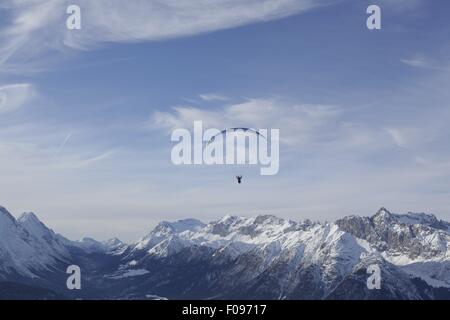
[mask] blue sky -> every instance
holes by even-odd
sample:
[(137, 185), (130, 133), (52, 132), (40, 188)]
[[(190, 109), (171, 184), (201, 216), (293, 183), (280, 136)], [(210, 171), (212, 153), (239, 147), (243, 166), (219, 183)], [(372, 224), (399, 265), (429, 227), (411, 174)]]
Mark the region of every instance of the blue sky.
[[(0, 186), (0, 203), (16, 214), (32, 210), (57, 231), (74, 238), (89, 235), (102, 239), (115, 236), (131, 241), (146, 233), (157, 221), (193, 217), (208, 221), (227, 214), (250, 215), (267, 213), (293, 219), (333, 220), (347, 214), (370, 215), (382, 206), (398, 212), (415, 211), (430, 212), (449, 220), (450, 150), (448, 144), (450, 112), (450, 41), (449, 2), (441, 0), (318, 1), (296, 0), (264, 1), (246, 0), (188, 1), (128, 1), (126, 8), (121, 1), (7, 0), (0, 4)], [(281, 163), (279, 175), (271, 177), (250, 176), (238, 187), (229, 168), (174, 167), (170, 160), (170, 131), (177, 127), (190, 127), (194, 120), (202, 120), (211, 127), (243, 126), (280, 129)], [(82, 8), (82, 30), (70, 31), (65, 28), (65, 8), (74, 2)], [(370, 32), (366, 27), (366, 7), (374, 2), (382, 8), (382, 30)]]

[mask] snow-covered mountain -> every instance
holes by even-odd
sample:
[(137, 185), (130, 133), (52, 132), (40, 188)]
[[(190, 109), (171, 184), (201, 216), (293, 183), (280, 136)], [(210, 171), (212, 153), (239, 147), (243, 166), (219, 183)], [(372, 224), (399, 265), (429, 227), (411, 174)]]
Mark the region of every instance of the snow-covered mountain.
[[(18, 273), (25, 277), (48, 277), (48, 273), (35, 271), (42, 270), (62, 273), (68, 264), (79, 264), (85, 272), (85, 297), (131, 299), (152, 296), (166, 297), (171, 299), (186, 298), (194, 299), (229, 298), (254, 299), (417, 299), (450, 298), (450, 224), (425, 213), (394, 214), (383, 208), (371, 217), (348, 216), (333, 223), (322, 223), (305, 220), (298, 222), (265, 215), (248, 218), (228, 215), (217, 221), (206, 223), (193, 219), (160, 223), (148, 234), (132, 245), (127, 245), (116, 239), (101, 243), (88, 237), (78, 241), (71, 241), (55, 233), (40, 222), (34, 214), (25, 214), (16, 220), (2, 207), (0, 217), (0, 279), (10, 280), (11, 273)], [(368, 267), (375, 264), (381, 269), (382, 285), (381, 290), (369, 290), (366, 284)], [(47, 286), (43, 287), (65, 294), (61, 285)]]
[(341, 229), (361, 239), (368, 241), (377, 251), (381, 253), (384, 259), (398, 266), (405, 271), (424, 280), (430, 285), (436, 287), (445, 287), (450, 288), (450, 224), (437, 219), (434, 215), (427, 215), (423, 213), (409, 213), (405, 215), (393, 214), (383, 208), (372, 217), (358, 217), (354, 216), (341, 219), (336, 222)]
[[(311, 298), (318, 299), (339, 297), (337, 292), (352, 276), (363, 274), (358, 288), (360, 297), (364, 292), (364, 297), (383, 297), (380, 292), (366, 293), (366, 280), (368, 276), (365, 272), (368, 265), (375, 263), (381, 266), (385, 279), (384, 298), (395, 298), (412, 299), (433, 298), (433, 294), (422, 294), (423, 287), (450, 288), (449, 255), (450, 234), (447, 223), (436, 219), (433, 215), (419, 214), (396, 215), (382, 209), (372, 217), (349, 216), (333, 223), (313, 223), (308, 220), (298, 222), (265, 215), (249, 218), (228, 216), (208, 224), (191, 220), (184, 220), (173, 223), (163, 222), (145, 237), (130, 247), (120, 266), (120, 273), (129, 274), (130, 270), (144, 270), (152, 274), (159, 282), (159, 271), (153, 267), (163, 262), (170, 271), (174, 262), (184, 264), (182, 268), (187, 273), (195, 271), (185, 269), (191, 260), (203, 264), (203, 273), (194, 277), (205, 286), (201, 289), (214, 297), (253, 297), (274, 299), (283, 298)], [(188, 291), (176, 298), (186, 298), (195, 293)], [(221, 274), (217, 274), (216, 265), (220, 266)], [(175, 270), (173, 278), (179, 277)], [(418, 278), (419, 288), (414, 283)]]
[(51, 270), (51, 268), (61, 262), (68, 261), (70, 255), (67, 249), (58, 239), (55, 233), (40, 222), (34, 214), (30, 213), (25, 213), (17, 220), (4, 208), (0, 206), (0, 278), (7, 278), (8, 274), (14, 274), (18, 276), (22, 276), (36, 278), (40, 272)]
[(88, 253), (102, 253), (117, 254), (121, 254), (121, 252), (127, 248), (126, 244), (117, 238), (114, 238), (101, 242), (89, 237), (84, 237), (80, 240), (76, 241), (72, 241), (67, 239), (60, 235), (58, 235), (58, 239), (67, 247), (72, 248), (72, 250), (77, 249), (83, 252)]
[[(75, 264), (84, 265), (86, 270), (91, 266), (97, 266), (97, 260), (105, 256), (120, 254), (120, 252), (126, 245), (117, 239), (112, 239), (102, 243), (86, 238), (79, 241), (71, 241), (56, 233), (43, 224), (34, 213), (24, 213), (17, 220), (4, 208), (0, 206), (0, 296), (10, 296), (3, 287), (17, 288), (22, 295), (29, 297), (29, 292), (45, 293), (45, 298), (54, 298), (61, 297), (53, 291), (66, 290), (66, 270), (69, 265)], [(12, 296), (16, 297), (19, 295), (13, 293)], [(91, 258), (95, 254), (95, 259)]]

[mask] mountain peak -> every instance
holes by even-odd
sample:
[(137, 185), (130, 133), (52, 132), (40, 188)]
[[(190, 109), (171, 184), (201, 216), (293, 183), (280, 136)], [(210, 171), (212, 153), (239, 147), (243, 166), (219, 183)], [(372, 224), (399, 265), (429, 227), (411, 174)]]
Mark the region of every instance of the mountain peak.
[(106, 248), (108, 250), (114, 250), (122, 248), (126, 246), (126, 244), (118, 238), (114, 237), (115, 238), (112, 238), (102, 242), (102, 243)]
[(447, 222), (438, 219), (435, 215), (431, 214), (421, 213), (408, 212), (407, 214), (401, 215), (395, 215), (397, 220), (401, 223), (416, 225), (416, 224), (425, 225), (437, 229), (445, 230), (446, 231), (450, 231), (450, 224)]
[(173, 222), (163, 221), (160, 224), (159, 222), (158, 226), (154, 229), (159, 231), (168, 229), (176, 233), (180, 233), (189, 230), (195, 230), (197, 229), (205, 226), (205, 224), (199, 220), (190, 218), (191, 219), (186, 219), (178, 220)]
[(259, 215), (255, 217), (255, 223), (258, 224), (265, 223), (269, 223), (280, 224), (284, 222), (285, 221), (281, 218), (277, 217), (273, 215)]
[(9, 222), (13, 222), (17, 221), (15, 219), (7, 209), (1, 206), (0, 207), (0, 218), (4, 217), (5, 218), (9, 220), (11, 221)]
[(139, 240), (135, 245), (136, 249), (141, 249), (149, 246), (153, 246), (155, 241), (159, 241), (160, 239), (164, 239), (169, 236), (182, 233), (186, 231), (196, 231), (206, 226), (202, 221), (195, 219), (190, 218), (186, 219), (178, 220), (173, 222), (163, 221), (158, 224), (151, 232), (144, 237)]
[(372, 219), (376, 224), (389, 223), (393, 218), (393, 214), (385, 208), (383, 206), (381, 209), (377, 211), (377, 212), (372, 218)]
[(406, 216), (419, 221), (438, 221), (437, 217), (433, 214), (421, 213), (409, 212), (404, 216)]
[(70, 246), (81, 249), (85, 251), (90, 253), (105, 252), (106, 248), (105, 244), (94, 239), (90, 237), (84, 237), (77, 241), (70, 241), (68, 242)]
[(36, 215), (32, 212), (24, 212), (18, 219), (19, 222), (27, 222), (42, 223)]
[(217, 222), (221, 223), (222, 222), (229, 222), (234, 221), (239, 219), (240, 217), (236, 215), (226, 214), (226, 215), (222, 217), (222, 218), (217, 221)]
[(390, 211), (383, 207), (379, 209), (375, 215), (377, 216), (381, 215), (382, 216), (390, 216), (393, 214)]
[(40, 237), (52, 237), (53, 235), (53, 231), (46, 226), (33, 212), (25, 212), (17, 219), (18, 223), (29, 232), (34, 235), (36, 235)]
[(103, 242), (104, 244), (109, 245), (117, 245), (124, 244), (121, 240), (116, 237), (109, 239)]

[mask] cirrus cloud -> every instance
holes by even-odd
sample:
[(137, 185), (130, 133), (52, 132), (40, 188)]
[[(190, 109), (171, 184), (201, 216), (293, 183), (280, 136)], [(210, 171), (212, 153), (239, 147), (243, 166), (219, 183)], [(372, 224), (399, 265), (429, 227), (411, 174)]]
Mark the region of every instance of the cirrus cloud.
[[(75, 2), (71, 0), (7, 0), (0, 4), (0, 9), (5, 11), (9, 21), (0, 33), (0, 40), (4, 44), (0, 50), (0, 64), (17, 63), (17, 59), (23, 62), (31, 60), (51, 50), (61, 51), (68, 48), (84, 50), (92, 49), (103, 43), (118, 42), (123, 43), (151, 41), (194, 35), (277, 19), (303, 12), (324, 4), (336, 2), (339, 0), (219, 0), (215, 1), (205, 0), (190, 1), (178, 0), (128, 0), (125, 6), (122, 0), (79, 0)], [(65, 25), (67, 17), (66, 8), (74, 3), (81, 8), (82, 30), (68, 30)]]
[(309, 150), (340, 150), (357, 149), (362, 152), (388, 147), (393, 145), (391, 138), (381, 127), (367, 123), (362, 123), (346, 120), (349, 111), (342, 107), (330, 105), (294, 103), (273, 98), (255, 98), (236, 103), (227, 104), (213, 110), (189, 106), (175, 106), (169, 111), (155, 111), (146, 126), (151, 129), (160, 129), (168, 132), (180, 128), (192, 128), (194, 121), (202, 121), (204, 128), (215, 128), (220, 129), (232, 127), (249, 127), (259, 129), (280, 129), (280, 142), (286, 146), (295, 147), (312, 148)]
[(25, 104), (31, 100), (34, 95), (34, 90), (31, 84), (11, 84), (10, 85), (0, 86), (0, 114), (14, 111), (25, 105)]

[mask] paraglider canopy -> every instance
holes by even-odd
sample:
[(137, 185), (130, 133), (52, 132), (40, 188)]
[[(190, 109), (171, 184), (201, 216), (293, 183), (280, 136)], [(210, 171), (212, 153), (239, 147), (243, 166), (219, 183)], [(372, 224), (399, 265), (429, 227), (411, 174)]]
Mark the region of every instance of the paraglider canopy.
[(228, 128), (223, 130), (219, 133), (215, 135), (209, 140), (207, 144), (210, 144), (214, 142), (218, 136), (224, 136), (228, 134), (229, 133), (238, 132), (240, 131), (244, 133), (253, 133), (265, 139), (267, 138), (263, 135), (259, 133), (260, 132), (255, 129), (242, 127), (238, 127), (234, 128)]

